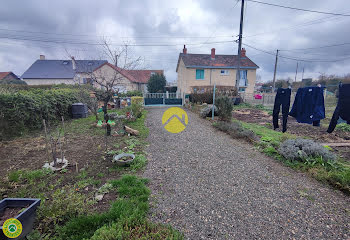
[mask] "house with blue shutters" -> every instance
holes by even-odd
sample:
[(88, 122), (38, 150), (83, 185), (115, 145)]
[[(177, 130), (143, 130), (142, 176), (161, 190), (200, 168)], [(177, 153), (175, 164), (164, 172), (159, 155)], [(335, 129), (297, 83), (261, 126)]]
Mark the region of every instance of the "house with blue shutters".
[[(216, 84), (216, 86), (230, 87), (234, 88), (236, 83), (236, 76), (238, 59), (238, 55), (219, 55), (215, 54), (215, 48), (211, 48), (211, 54), (191, 54), (187, 52), (186, 46), (184, 46), (183, 51), (179, 56), (176, 70), (177, 74), (177, 85), (179, 94), (187, 94), (195, 92), (202, 92)], [(244, 47), (241, 52), (240, 69), (239, 92), (253, 93), (256, 80), (256, 70), (260, 67), (247, 57)]]

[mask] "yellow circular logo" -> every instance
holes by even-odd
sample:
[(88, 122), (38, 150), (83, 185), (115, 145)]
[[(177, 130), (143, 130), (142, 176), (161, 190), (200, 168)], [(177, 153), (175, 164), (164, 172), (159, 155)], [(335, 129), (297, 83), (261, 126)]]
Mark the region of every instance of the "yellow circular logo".
[(9, 238), (17, 238), (21, 234), (23, 229), (22, 226), (21, 222), (17, 219), (13, 218), (9, 218), (11, 219), (6, 220), (3, 225), (3, 231), (5, 236)]
[(178, 133), (183, 131), (186, 127), (188, 123), (188, 117), (186, 112), (182, 109), (178, 107), (171, 107), (165, 111), (162, 117), (162, 123), (167, 131), (171, 133)]

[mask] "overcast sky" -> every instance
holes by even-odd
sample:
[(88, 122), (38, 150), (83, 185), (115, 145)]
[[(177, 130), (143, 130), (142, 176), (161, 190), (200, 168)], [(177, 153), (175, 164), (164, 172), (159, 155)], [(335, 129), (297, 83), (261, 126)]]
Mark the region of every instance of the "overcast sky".
[[(20, 76), (42, 53), (48, 59), (67, 59), (70, 54), (77, 59), (103, 59), (101, 48), (98, 44), (104, 36), (114, 49), (124, 44), (135, 45), (167, 45), (165, 46), (128, 46), (128, 54), (129, 58), (142, 57), (144, 61), (143, 68), (164, 69), (168, 81), (176, 81), (176, 67), (178, 55), (182, 50), (183, 44), (187, 45), (188, 53), (210, 53), (210, 49), (214, 47), (217, 54), (237, 54), (237, 44), (229, 41), (236, 40), (239, 31), (240, 1), (234, 0), (202, 0), (192, 1), (188, 0), (164, 1), (150, 0), (104, 1), (72, 0), (49, 1), (45, 0), (27, 1), (3, 0), (0, 10), (0, 71), (11, 71)], [(268, 6), (248, 1), (246, 4), (243, 35), (243, 43), (274, 54), (277, 49), (293, 51), (280, 51), (281, 56), (320, 62), (299, 62), (299, 73), (297, 79), (301, 80), (303, 67), (305, 72), (304, 77), (318, 77), (321, 73), (342, 75), (350, 72), (350, 44), (333, 47), (317, 48), (324, 46), (350, 42), (350, 17), (336, 16), (305, 12)], [(350, 7), (347, 0), (261, 0), (261, 1), (314, 10), (350, 14)], [(258, 73), (264, 81), (272, 80), (275, 56), (244, 46), (247, 51), (247, 56), (260, 66)], [(280, 57), (278, 67), (277, 78), (290, 77), (294, 79), (297, 61)], [(306, 50), (292, 50), (305, 48), (315, 48)], [(22, 40), (30, 39), (35, 41)]]

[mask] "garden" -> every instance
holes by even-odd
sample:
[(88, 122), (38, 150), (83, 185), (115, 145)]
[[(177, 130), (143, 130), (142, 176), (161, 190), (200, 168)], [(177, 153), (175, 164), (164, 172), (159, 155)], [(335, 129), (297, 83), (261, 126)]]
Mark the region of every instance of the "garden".
[[(138, 176), (147, 163), (147, 156), (146, 152), (148, 129), (145, 125), (147, 113), (136, 100), (129, 106), (123, 109), (109, 110), (111, 134), (106, 134), (107, 124), (99, 126), (97, 119), (104, 119), (104, 112), (97, 112), (85, 118), (70, 119), (71, 104), (89, 98), (89, 89), (78, 89), (67, 86), (61, 86), (46, 89), (40, 88), (21, 89), (13, 93), (11, 89), (0, 89), (0, 102), (1, 124), (7, 128), (1, 132), (0, 153), (0, 194), (2, 198), (33, 198), (42, 200), (37, 210), (32, 232), (26, 238), (30, 240), (47, 239), (152, 239), (183, 239), (182, 234), (169, 226), (152, 223), (147, 219), (150, 191), (147, 186), (148, 180)], [(43, 168), (44, 164), (52, 162), (53, 149), (57, 158), (67, 159), (68, 165), (64, 168), (53, 169)], [(124, 164), (118, 164), (112, 161), (117, 154), (130, 154), (133, 160)], [(23, 209), (18, 209), (12, 217), (20, 214)], [(10, 216), (0, 216), (0, 222), (5, 220)], [(120, 163), (130, 158), (119, 158)], [(124, 126), (134, 130), (129, 133)], [(54, 141), (56, 146), (52, 147)]]
[(288, 118), (287, 132), (285, 133), (278, 129), (275, 131), (272, 124), (272, 109), (266, 107), (262, 105), (253, 105), (242, 103), (234, 106), (231, 98), (220, 94), (215, 100), (214, 113), (214, 119), (212, 119), (212, 100), (207, 103), (208, 93), (201, 98), (200, 94), (196, 94), (196, 101), (192, 101), (185, 105), (187, 108), (212, 122), (213, 127), (228, 134), (233, 138), (245, 140), (267, 155), (272, 157), (286, 165), (293, 168), (297, 171), (302, 171), (307, 173), (318, 180), (330, 185), (348, 194), (350, 193), (350, 130), (349, 125), (343, 124), (338, 124), (335, 131), (330, 134), (326, 132), (330, 120), (335, 106), (326, 106), (326, 119), (322, 120), (320, 127), (316, 127), (306, 124), (300, 124), (292, 117)]

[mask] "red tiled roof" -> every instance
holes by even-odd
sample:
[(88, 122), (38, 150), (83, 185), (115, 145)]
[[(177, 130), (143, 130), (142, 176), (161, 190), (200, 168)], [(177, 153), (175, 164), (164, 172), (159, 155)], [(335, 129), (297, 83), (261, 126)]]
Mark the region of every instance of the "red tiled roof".
[(12, 72), (0, 72), (0, 80), (1, 80), (11, 73)]
[(151, 75), (151, 72), (155, 72), (161, 74), (163, 74), (163, 70), (125, 70), (114, 65), (109, 63), (105, 63), (103, 64), (94, 70), (95, 71), (105, 65), (107, 65), (111, 67), (117, 71), (132, 82), (137, 83), (147, 83)]
[[(186, 67), (194, 67), (211, 68), (215, 67), (232, 68), (237, 68), (238, 59), (237, 55), (215, 55), (215, 59), (213, 60), (211, 59), (211, 55), (209, 54), (186, 54), (180, 53), (178, 61), (178, 66), (181, 58), (182, 59)], [(247, 57), (241, 57), (240, 63), (240, 67), (243, 68), (259, 68), (256, 64)]]
[(158, 73), (159, 74), (163, 74), (164, 71), (162, 70), (126, 70), (129, 74), (133, 76), (135, 80), (139, 83), (147, 83), (150, 78), (152, 72)]

